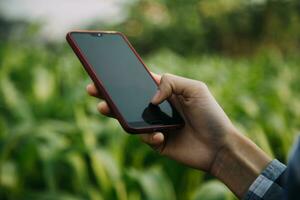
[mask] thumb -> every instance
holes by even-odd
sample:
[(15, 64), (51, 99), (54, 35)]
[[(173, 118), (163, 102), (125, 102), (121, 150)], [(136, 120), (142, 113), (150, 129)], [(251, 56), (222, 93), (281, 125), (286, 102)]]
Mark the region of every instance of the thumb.
[(165, 100), (172, 96), (172, 94), (178, 95), (182, 95), (184, 97), (195, 97), (199, 94), (200, 90), (199, 89), (204, 86), (205, 86), (205, 84), (199, 81), (197, 81), (185, 78), (170, 74), (164, 74), (161, 79), (158, 89), (158, 90), (150, 102), (156, 105), (159, 104)]

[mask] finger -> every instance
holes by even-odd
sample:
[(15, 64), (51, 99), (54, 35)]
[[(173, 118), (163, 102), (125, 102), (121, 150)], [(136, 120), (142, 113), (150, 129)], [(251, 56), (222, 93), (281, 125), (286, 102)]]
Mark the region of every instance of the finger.
[(151, 72), (150, 72), (155, 81), (159, 84), (161, 79), (161, 75)]
[(112, 112), (108, 105), (105, 101), (101, 102), (97, 105), (97, 110), (102, 114), (106, 116), (114, 118), (115, 117)]
[(169, 74), (164, 74), (161, 79), (158, 90), (154, 96), (151, 101), (154, 104), (158, 104), (162, 102), (172, 96), (172, 94), (178, 95), (182, 95), (184, 97), (191, 98), (195, 97), (200, 94), (199, 93), (199, 89), (204, 88), (205, 84), (199, 81), (192, 80), (177, 76)]
[(154, 148), (156, 147), (163, 146), (164, 140), (164, 135), (160, 132), (154, 132), (156, 133), (146, 134), (141, 134), (139, 135), (142, 141), (146, 143)]
[(103, 98), (101, 94), (97, 89), (93, 83), (91, 83), (87, 85), (86, 89), (89, 95), (92, 96), (99, 98)]

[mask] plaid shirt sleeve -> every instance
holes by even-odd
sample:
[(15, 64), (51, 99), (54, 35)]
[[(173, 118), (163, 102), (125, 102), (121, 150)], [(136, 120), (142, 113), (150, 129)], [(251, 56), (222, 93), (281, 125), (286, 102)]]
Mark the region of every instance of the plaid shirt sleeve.
[(246, 200), (279, 200), (283, 199), (284, 192), (283, 183), (284, 175), (286, 168), (286, 166), (277, 160), (275, 159), (269, 164), (251, 185), (248, 191), (243, 199)]

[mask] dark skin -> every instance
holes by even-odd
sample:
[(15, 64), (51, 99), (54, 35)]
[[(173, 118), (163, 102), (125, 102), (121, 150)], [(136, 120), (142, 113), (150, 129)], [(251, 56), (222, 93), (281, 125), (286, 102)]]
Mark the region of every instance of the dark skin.
[[(169, 74), (161, 76), (153, 73), (151, 74), (159, 85), (157, 93), (150, 102), (157, 105), (165, 100), (169, 99), (179, 112), (185, 121), (185, 127), (179, 130), (174, 131), (171, 133), (163, 133), (159, 132), (143, 134), (139, 135), (141, 140), (163, 155), (171, 158), (188, 166), (210, 173), (218, 178), (232, 190), (239, 199), (243, 197), (251, 184), (265, 167), (272, 160), (250, 140), (241, 134), (235, 127), (210, 92), (205, 83)], [(101, 114), (110, 117), (115, 117), (106, 102), (104, 100), (98, 104), (98, 109)], [(87, 86), (87, 92), (92, 96), (103, 99), (102, 95), (92, 83)]]

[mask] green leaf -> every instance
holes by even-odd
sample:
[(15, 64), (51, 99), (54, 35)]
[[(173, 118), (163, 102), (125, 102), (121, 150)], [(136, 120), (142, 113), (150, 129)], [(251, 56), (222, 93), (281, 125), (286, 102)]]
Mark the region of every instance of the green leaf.
[(176, 199), (175, 192), (170, 181), (167, 177), (159, 167), (152, 167), (151, 169), (145, 170), (140, 171), (135, 169), (132, 169), (128, 170), (128, 176), (137, 182), (140, 186), (145, 196), (145, 199), (152, 200), (169, 200)]
[(214, 181), (209, 181), (203, 184), (202, 185), (199, 189), (196, 190), (192, 198), (194, 200), (230, 200), (235, 199), (234, 197), (224, 184), (223, 184), (218, 181), (212, 180)]

